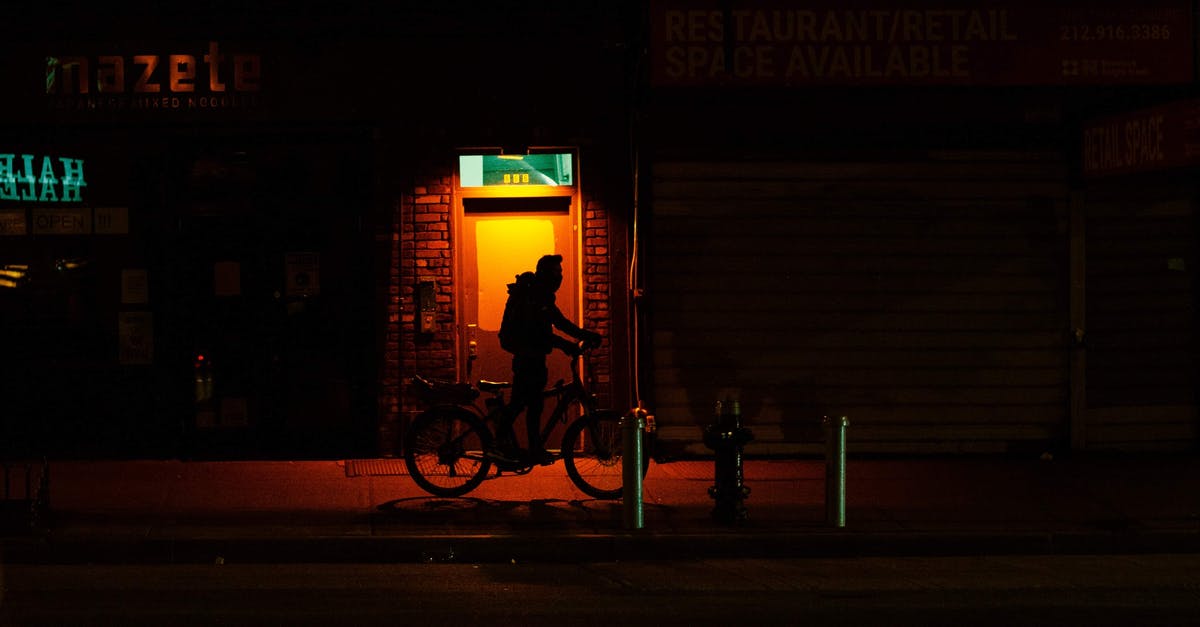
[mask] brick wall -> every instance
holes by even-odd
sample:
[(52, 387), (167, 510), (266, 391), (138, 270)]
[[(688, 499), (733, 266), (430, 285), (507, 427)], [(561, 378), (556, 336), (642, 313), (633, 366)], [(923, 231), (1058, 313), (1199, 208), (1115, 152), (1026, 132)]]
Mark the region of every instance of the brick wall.
[(612, 337), (610, 294), (612, 283), (609, 252), (610, 248), (608, 213), (601, 203), (584, 199), (583, 244), (584, 327), (601, 333), (605, 338), (601, 348), (591, 354), (587, 370), (590, 374), (592, 390), (598, 394), (601, 408), (611, 406), (612, 399), (611, 345)]
[[(401, 434), (421, 408), (407, 390), (407, 380), (416, 372), (444, 379), (456, 379), (455, 289), (453, 269), (451, 216), (454, 204), (452, 196), (452, 173), (447, 168), (418, 176), (410, 189), (401, 189), (390, 219), (390, 232), (380, 237), (387, 242), (386, 256), (388, 260), (386, 297), (382, 300), (385, 313), (379, 407), (379, 447), (381, 455), (398, 455), (402, 452)], [(593, 353), (588, 366), (593, 388), (600, 395), (602, 407), (612, 399), (609, 296), (610, 292), (610, 273), (608, 215), (601, 203), (584, 200), (583, 220), (584, 326), (605, 335), (604, 345)], [(435, 278), (437, 286), (436, 331), (430, 334), (416, 333), (416, 287), (419, 280)]]
[[(382, 455), (398, 455), (401, 451), (401, 434), (418, 408), (408, 392), (407, 379), (416, 371), (438, 378), (453, 379), (455, 375), (454, 309), (450, 222), (452, 203), (452, 180), (450, 171), (444, 170), (421, 175), (409, 189), (400, 190), (400, 198), (394, 207), (391, 224), (386, 312), (386, 325), (380, 399), (379, 447)], [(435, 280), (437, 309), (434, 334), (418, 333), (416, 327), (416, 293), (418, 282), (427, 278)]]
[(378, 402), (378, 437), (377, 448), (381, 455), (392, 455), (396, 453), (400, 414), (401, 330), (402, 311), (400, 266), (401, 252), (401, 231), (399, 206), (393, 206), (385, 223), (387, 228), (380, 231), (376, 237), (377, 243), (376, 256), (386, 264), (378, 274), (387, 278), (385, 283), (377, 289), (377, 301), (383, 312), (381, 331), (376, 335), (383, 348), (379, 371)]

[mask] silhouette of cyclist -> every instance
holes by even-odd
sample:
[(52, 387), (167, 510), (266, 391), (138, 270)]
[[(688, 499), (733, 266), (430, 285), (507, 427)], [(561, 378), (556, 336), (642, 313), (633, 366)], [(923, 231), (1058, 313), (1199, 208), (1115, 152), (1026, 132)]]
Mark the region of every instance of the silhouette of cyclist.
[(541, 464), (553, 463), (553, 459), (541, 442), (540, 421), (548, 378), (546, 359), (555, 347), (573, 358), (580, 353), (580, 345), (554, 333), (554, 327), (588, 346), (598, 346), (601, 338), (599, 334), (579, 327), (565, 317), (555, 303), (555, 295), (563, 280), (562, 255), (545, 255), (538, 260), (535, 272), (526, 272), (517, 276), (515, 282), (508, 285), (508, 296), (499, 335), (502, 348), (513, 354), (513, 388), (508, 417), (501, 431), (497, 448), (489, 452), (489, 456), (500, 461), (516, 462), (523, 453), (516, 448), (512, 426), (521, 409), (525, 409), (527, 434), (530, 447), (526, 459)]

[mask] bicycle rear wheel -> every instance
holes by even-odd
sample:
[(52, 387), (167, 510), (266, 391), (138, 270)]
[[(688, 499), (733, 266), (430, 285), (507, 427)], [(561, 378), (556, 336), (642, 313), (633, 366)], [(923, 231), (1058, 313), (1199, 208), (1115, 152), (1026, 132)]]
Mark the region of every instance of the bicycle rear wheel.
[[(563, 437), (561, 454), (569, 477), (575, 485), (588, 495), (601, 499), (619, 499), (622, 495), (623, 471), (622, 467), (623, 441), (620, 416), (610, 411), (598, 411), (589, 416), (581, 417), (570, 424)], [(642, 472), (643, 478), (648, 469), (649, 458), (648, 447), (643, 444)]]
[(474, 414), (461, 408), (441, 407), (429, 410), (416, 418), (407, 432), (404, 457), (409, 473), (417, 485), (431, 494), (449, 497), (460, 496), (473, 490), (485, 479), (491, 463), (483, 454), (492, 441), (491, 433)]

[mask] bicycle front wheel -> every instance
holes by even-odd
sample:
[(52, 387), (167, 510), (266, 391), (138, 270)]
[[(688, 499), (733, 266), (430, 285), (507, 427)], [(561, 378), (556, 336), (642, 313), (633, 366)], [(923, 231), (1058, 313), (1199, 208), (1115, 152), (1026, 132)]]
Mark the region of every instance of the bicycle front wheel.
[[(570, 424), (563, 437), (561, 454), (568, 474), (573, 483), (585, 493), (598, 499), (619, 499), (622, 495), (623, 471), (622, 467), (623, 441), (620, 416), (610, 411), (598, 411), (589, 416), (581, 417)], [(647, 473), (649, 460), (648, 446), (643, 445), (642, 476)]]
[(416, 418), (407, 432), (404, 457), (409, 473), (417, 485), (431, 494), (449, 497), (464, 495), (474, 489), (485, 479), (492, 463), (483, 455), (492, 439), (489, 431), (475, 415), (461, 408), (443, 407), (429, 410)]

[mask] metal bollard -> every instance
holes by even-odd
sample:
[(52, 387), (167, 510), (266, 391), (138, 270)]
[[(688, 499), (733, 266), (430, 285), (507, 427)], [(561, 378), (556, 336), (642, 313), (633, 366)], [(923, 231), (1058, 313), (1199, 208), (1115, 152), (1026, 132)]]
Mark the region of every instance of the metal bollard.
[(643, 441), (642, 434), (646, 425), (646, 411), (636, 408), (621, 419), (623, 445), (622, 456), (622, 480), (623, 520), (625, 529), (642, 529), (644, 525), (643, 508), (642, 470), (643, 460)]
[(751, 432), (742, 426), (740, 404), (737, 399), (731, 399), (722, 404), (719, 400), (716, 405), (716, 422), (705, 430), (704, 443), (715, 452), (714, 485), (707, 491), (716, 503), (712, 511), (713, 518), (719, 522), (734, 523), (744, 521), (748, 514), (743, 502), (751, 490), (743, 484), (743, 445), (753, 439)]
[(826, 509), (826, 523), (831, 526), (842, 528), (846, 523), (846, 434), (849, 423), (847, 417), (843, 416), (835, 419), (825, 416), (823, 420), (826, 433), (826, 463), (825, 467), (826, 485), (825, 499)]

